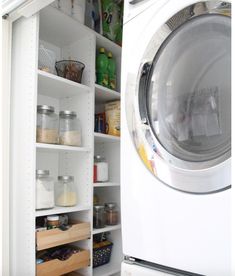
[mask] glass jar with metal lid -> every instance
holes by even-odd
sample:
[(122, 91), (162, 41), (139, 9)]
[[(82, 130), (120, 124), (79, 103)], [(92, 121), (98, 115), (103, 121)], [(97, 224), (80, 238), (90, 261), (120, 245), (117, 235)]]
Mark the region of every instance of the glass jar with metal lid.
[(49, 170), (36, 170), (36, 209), (49, 209), (54, 207), (54, 183), (53, 178), (49, 176)]
[(106, 225), (117, 225), (118, 223), (119, 213), (116, 209), (116, 204), (114, 203), (105, 203), (106, 219)]
[(95, 206), (94, 204), (93, 217), (93, 227), (96, 228), (96, 229), (105, 227), (105, 217), (104, 206), (102, 205), (96, 204)]
[(56, 205), (59, 206), (66, 206), (64, 207), (75, 206), (77, 203), (77, 194), (76, 187), (74, 181), (74, 177), (72, 176), (58, 176), (58, 182), (56, 185), (55, 194), (56, 192)]
[(82, 142), (81, 139), (82, 135), (81, 130), (81, 125), (76, 113), (77, 112), (71, 111), (66, 111), (60, 111), (59, 116), (60, 120), (59, 125), (59, 143), (63, 145), (74, 146), (81, 146)]
[(58, 142), (58, 116), (55, 114), (54, 107), (45, 105), (38, 105), (37, 108), (37, 129), (36, 140), (38, 143), (42, 143), (57, 144)]

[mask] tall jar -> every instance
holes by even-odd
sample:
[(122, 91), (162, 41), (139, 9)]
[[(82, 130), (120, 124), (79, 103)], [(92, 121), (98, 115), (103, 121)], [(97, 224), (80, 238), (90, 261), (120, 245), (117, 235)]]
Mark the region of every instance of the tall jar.
[(59, 116), (60, 119), (59, 124), (59, 143), (63, 145), (74, 146), (81, 146), (82, 142), (81, 136), (82, 137), (81, 125), (76, 113), (77, 112), (71, 111), (60, 111)]
[(38, 105), (37, 108), (37, 126), (36, 141), (39, 143), (57, 144), (58, 142), (58, 117), (55, 113), (54, 111), (54, 107), (45, 105)]
[(116, 209), (116, 204), (114, 203), (107, 203), (105, 204), (106, 218), (106, 225), (117, 225), (118, 223), (119, 213)]
[(108, 181), (108, 164), (105, 159), (106, 158), (100, 157), (102, 156), (96, 155), (94, 161), (94, 172), (96, 173), (95, 176), (96, 176), (94, 180), (96, 181), (94, 182), (104, 182)]
[(52, 177), (50, 177), (49, 172), (48, 170), (36, 170), (36, 209), (49, 209), (54, 207), (54, 182)]
[(77, 203), (77, 196), (76, 187), (74, 181), (74, 177), (72, 176), (58, 176), (58, 182), (56, 185), (56, 190), (55, 188), (56, 196), (56, 205), (59, 206), (69, 207), (70, 206), (75, 206)]
[(105, 217), (104, 206), (102, 205), (97, 205), (99, 204), (95, 205), (94, 204), (93, 217), (93, 227), (96, 228), (96, 229), (105, 227)]

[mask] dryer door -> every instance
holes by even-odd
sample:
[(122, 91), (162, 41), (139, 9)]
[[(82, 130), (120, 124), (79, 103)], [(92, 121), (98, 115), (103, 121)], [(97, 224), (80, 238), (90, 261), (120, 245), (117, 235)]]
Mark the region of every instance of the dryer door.
[[(186, 192), (199, 193), (205, 193), (219, 191), (230, 185), (229, 174), (226, 179), (220, 176), (228, 173), (228, 159), (230, 158), (231, 140), (231, 31), (230, 4), (224, 4), (212, 8), (204, 2), (186, 8), (168, 20), (162, 28), (157, 31), (147, 48), (139, 74), (139, 84), (137, 88), (138, 102), (134, 108), (134, 117), (131, 122), (134, 134), (133, 138), (140, 156), (151, 172), (166, 184)], [(203, 180), (193, 181), (191, 180), (199, 175), (204, 175)], [(212, 181), (211, 175), (219, 175), (218, 180)], [(188, 174), (187, 180), (183, 177)]]

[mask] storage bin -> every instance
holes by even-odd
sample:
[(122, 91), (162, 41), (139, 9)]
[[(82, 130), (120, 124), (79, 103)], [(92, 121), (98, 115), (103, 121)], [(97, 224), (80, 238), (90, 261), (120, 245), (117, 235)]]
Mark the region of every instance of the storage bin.
[(37, 264), (36, 269), (37, 276), (56, 276), (63, 275), (70, 272), (89, 266), (90, 262), (90, 254), (89, 250), (81, 250), (81, 251), (77, 253), (72, 255), (69, 259), (63, 261), (56, 259), (39, 264)]
[(67, 230), (63, 231), (58, 228), (39, 232), (36, 232), (36, 237), (37, 251), (42, 250), (65, 244), (71, 243), (77, 241), (84, 240), (90, 238), (90, 223), (88, 222), (78, 222), (73, 221), (70, 228)]
[(40, 45), (39, 48), (39, 55), (38, 68), (43, 71), (54, 74), (55, 72), (55, 68), (56, 56), (54, 52), (46, 48), (42, 45)]
[(94, 248), (93, 246), (93, 268), (109, 263), (111, 256), (112, 249), (113, 245), (114, 244), (108, 241), (104, 241), (105, 242), (96, 243)]

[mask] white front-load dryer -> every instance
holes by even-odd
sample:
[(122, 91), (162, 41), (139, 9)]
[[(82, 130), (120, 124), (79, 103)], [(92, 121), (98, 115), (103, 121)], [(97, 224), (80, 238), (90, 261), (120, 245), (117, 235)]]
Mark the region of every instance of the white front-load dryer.
[(129, 264), (135, 262), (181, 274), (193, 273), (201, 275), (218, 276), (232, 276), (230, 258), (230, 197), (231, 185), (230, 166), (231, 144), (231, 8), (230, 2), (183, 0), (161, 0), (145, 5), (147, 0), (133, 1), (126, 1), (125, 14), (135, 10), (133, 5), (138, 5), (138, 12), (125, 21), (124, 28), (122, 63), (122, 115), (121, 174), (122, 224), (123, 249), (126, 260)]

